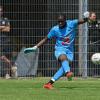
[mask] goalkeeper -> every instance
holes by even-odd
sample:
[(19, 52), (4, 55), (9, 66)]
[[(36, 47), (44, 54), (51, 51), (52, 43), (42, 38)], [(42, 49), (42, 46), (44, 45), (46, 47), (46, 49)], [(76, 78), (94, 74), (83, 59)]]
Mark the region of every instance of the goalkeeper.
[(53, 83), (58, 80), (61, 76), (65, 75), (68, 79), (69, 80), (71, 80), (73, 75), (73, 74), (70, 70), (69, 62), (72, 61), (73, 61), (73, 50), (74, 40), (76, 35), (75, 31), (76, 27), (80, 24), (82, 24), (86, 22), (88, 22), (89, 16), (89, 12), (85, 12), (84, 15), (85, 18), (81, 19), (83, 20), (76, 20), (78, 19), (72, 20), (66, 20), (66, 16), (63, 14), (61, 14), (59, 15), (57, 21), (58, 19), (58, 25), (55, 26), (51, 28), (51, 29), (47, 36), (36, 45), (36, 46), (29, 48), (24, 49), (24, 53), (34, 52), (32, 51), (34, 51), (46, 42), (46, 41), (52, 39), (50, 38), (54, 38), (56, 39), (55, 50), (55, 56), (60, 63), (61, 63), (61, 67), (59, 69), (51, 79), (48, 83), (44, 84), (44, 86), (43, 87), (48, 89), (52, 89)]

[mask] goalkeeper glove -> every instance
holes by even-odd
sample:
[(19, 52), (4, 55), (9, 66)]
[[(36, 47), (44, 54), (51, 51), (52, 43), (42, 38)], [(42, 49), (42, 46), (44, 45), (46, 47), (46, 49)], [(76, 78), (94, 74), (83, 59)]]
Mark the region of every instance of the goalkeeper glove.
[(85, 12), (83, 13), (85, 14), (83, 14), (85, 18), (89, 18), (89, 12), (87, 11)]
[(39, 48), (36, 46), (33, 47), (24, 49), (24, 53), (26, 54), (32, 52), (34, 52)]

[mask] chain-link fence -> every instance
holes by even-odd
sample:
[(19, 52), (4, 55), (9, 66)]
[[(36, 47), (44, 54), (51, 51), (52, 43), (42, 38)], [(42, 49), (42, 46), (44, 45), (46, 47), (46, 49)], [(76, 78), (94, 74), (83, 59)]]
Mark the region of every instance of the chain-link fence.
[[(3, 8), (3, 13), (2, 17), (3, 21), (7, 17), (6, 24), (9, 26), (10, 23), (10, 31), (8, 31), (0, 32), (0, 42), (1, 48), (0, 46), (1, 52), (0, 71), (1, 77), (3, 77), (7, 74), (11, 74), (9, 75), (12, 76), (12, 67), (10, 66), (17, 66), (17, 72), (18, 70), (17, 76), (22, 77), (40, 76), (41, 77), (52, 77), (59, 67), (59, 64), (54, 56), (54, 45), (55, 41), (54, 40), (50, 41), (44, 45), (39, 49), (39, 53), (35, 53), (27, 56), (23, 54), (22, 48), (33, 46), (37, 43), (47, 35), (51, 27), (56, 24), (56, 19), (57, 15), (61, 13), (65, 13), (67, 17), (67, 19), (79, 19), (80, 11), (80, 4), (79, 0), (0, 0), (0, 4)], [(99, 40), (100, 34), (100, 27), (92, 27), (92, 29), (90, 29), (90, 27), (92, 25), (88, 25), (88, 29), (87, 48), (87, 54), (85, 57), (87, 56), (87, 66), (86, 64), (87, 70), (87, 76), (99, 76), (100, 74), (100, 65), (94, 65), (91, 61), (91, 55), (95, 52), (100, 52), (100, 44), (99, 42), (95, 43), (92, 45), (90, 45), (90, 37), (92, 37), (94, 41), (91, 42), (95, 42)], [(82, 45), (84, 44), (80, 44), (79, 40), (81, 36), (79, 35), (80, 33), (79, 28), (76, 30), (78, 34), (77, 34), (75, 42), (75, 47), (74, 49), (75, 53), (74, 60), (71, 64), (71, 69), (74, 73), (75, 76), (79, 76), (83, 75), (80, 72), (80, 68), (82, 69), (85, 67), (80, 66), (79, 61), (79, 52), (80, 46), (78, 45)], [(99, 11), (100, 9), (100, 1), (98, 0), (88, 0), (86, 5), (85, 5), (84, 1), (86, 1), (86, 0), (82, 0), (84, 4), (83, 9), (87, 6), (87, 10), (96, 12), (97, 16), (98, 24), (100, 15)], [(81, 60), (85, 60), (82, 57)], [(35, 66), (34, 68), (34, 64), (35, 62)], [(0, 21), (2, 21), (1, 18)]]

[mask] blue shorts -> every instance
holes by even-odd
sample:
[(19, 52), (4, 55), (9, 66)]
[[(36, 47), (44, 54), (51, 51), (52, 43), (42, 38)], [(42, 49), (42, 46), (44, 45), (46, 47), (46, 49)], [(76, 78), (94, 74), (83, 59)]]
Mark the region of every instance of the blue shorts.
[(58, 60), (59, 56), (63, 55), (63, 54), (67, 56), (68, 60), (73, 61), (73, 57), (74, 55), (72, 54), (74, 53), (69, 50), (55, 50), (55, 56)]

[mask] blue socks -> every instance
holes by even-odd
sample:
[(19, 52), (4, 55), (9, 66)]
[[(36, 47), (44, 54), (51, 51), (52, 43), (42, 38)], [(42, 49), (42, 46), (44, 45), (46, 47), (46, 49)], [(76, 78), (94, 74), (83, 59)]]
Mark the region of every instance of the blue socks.
[(60, 68), (55, 74), (52, 78), (51, 80), (54, 81), (58, 80), (64, 73), (63, 67), (60, 67)]
[(69, 62), (66, 60), (62, 62), (62, 66), (64, 70), (65, 73), (70, 71)]
[(52, 78), (51, 80), (54, 81), (58, 80), (61, 76), (67, 72), (71, 71), (70, 70), (69, 63), (67, 60), (65, 60), (62, 62), (62, 66), (60, 68), (55, 74)]

